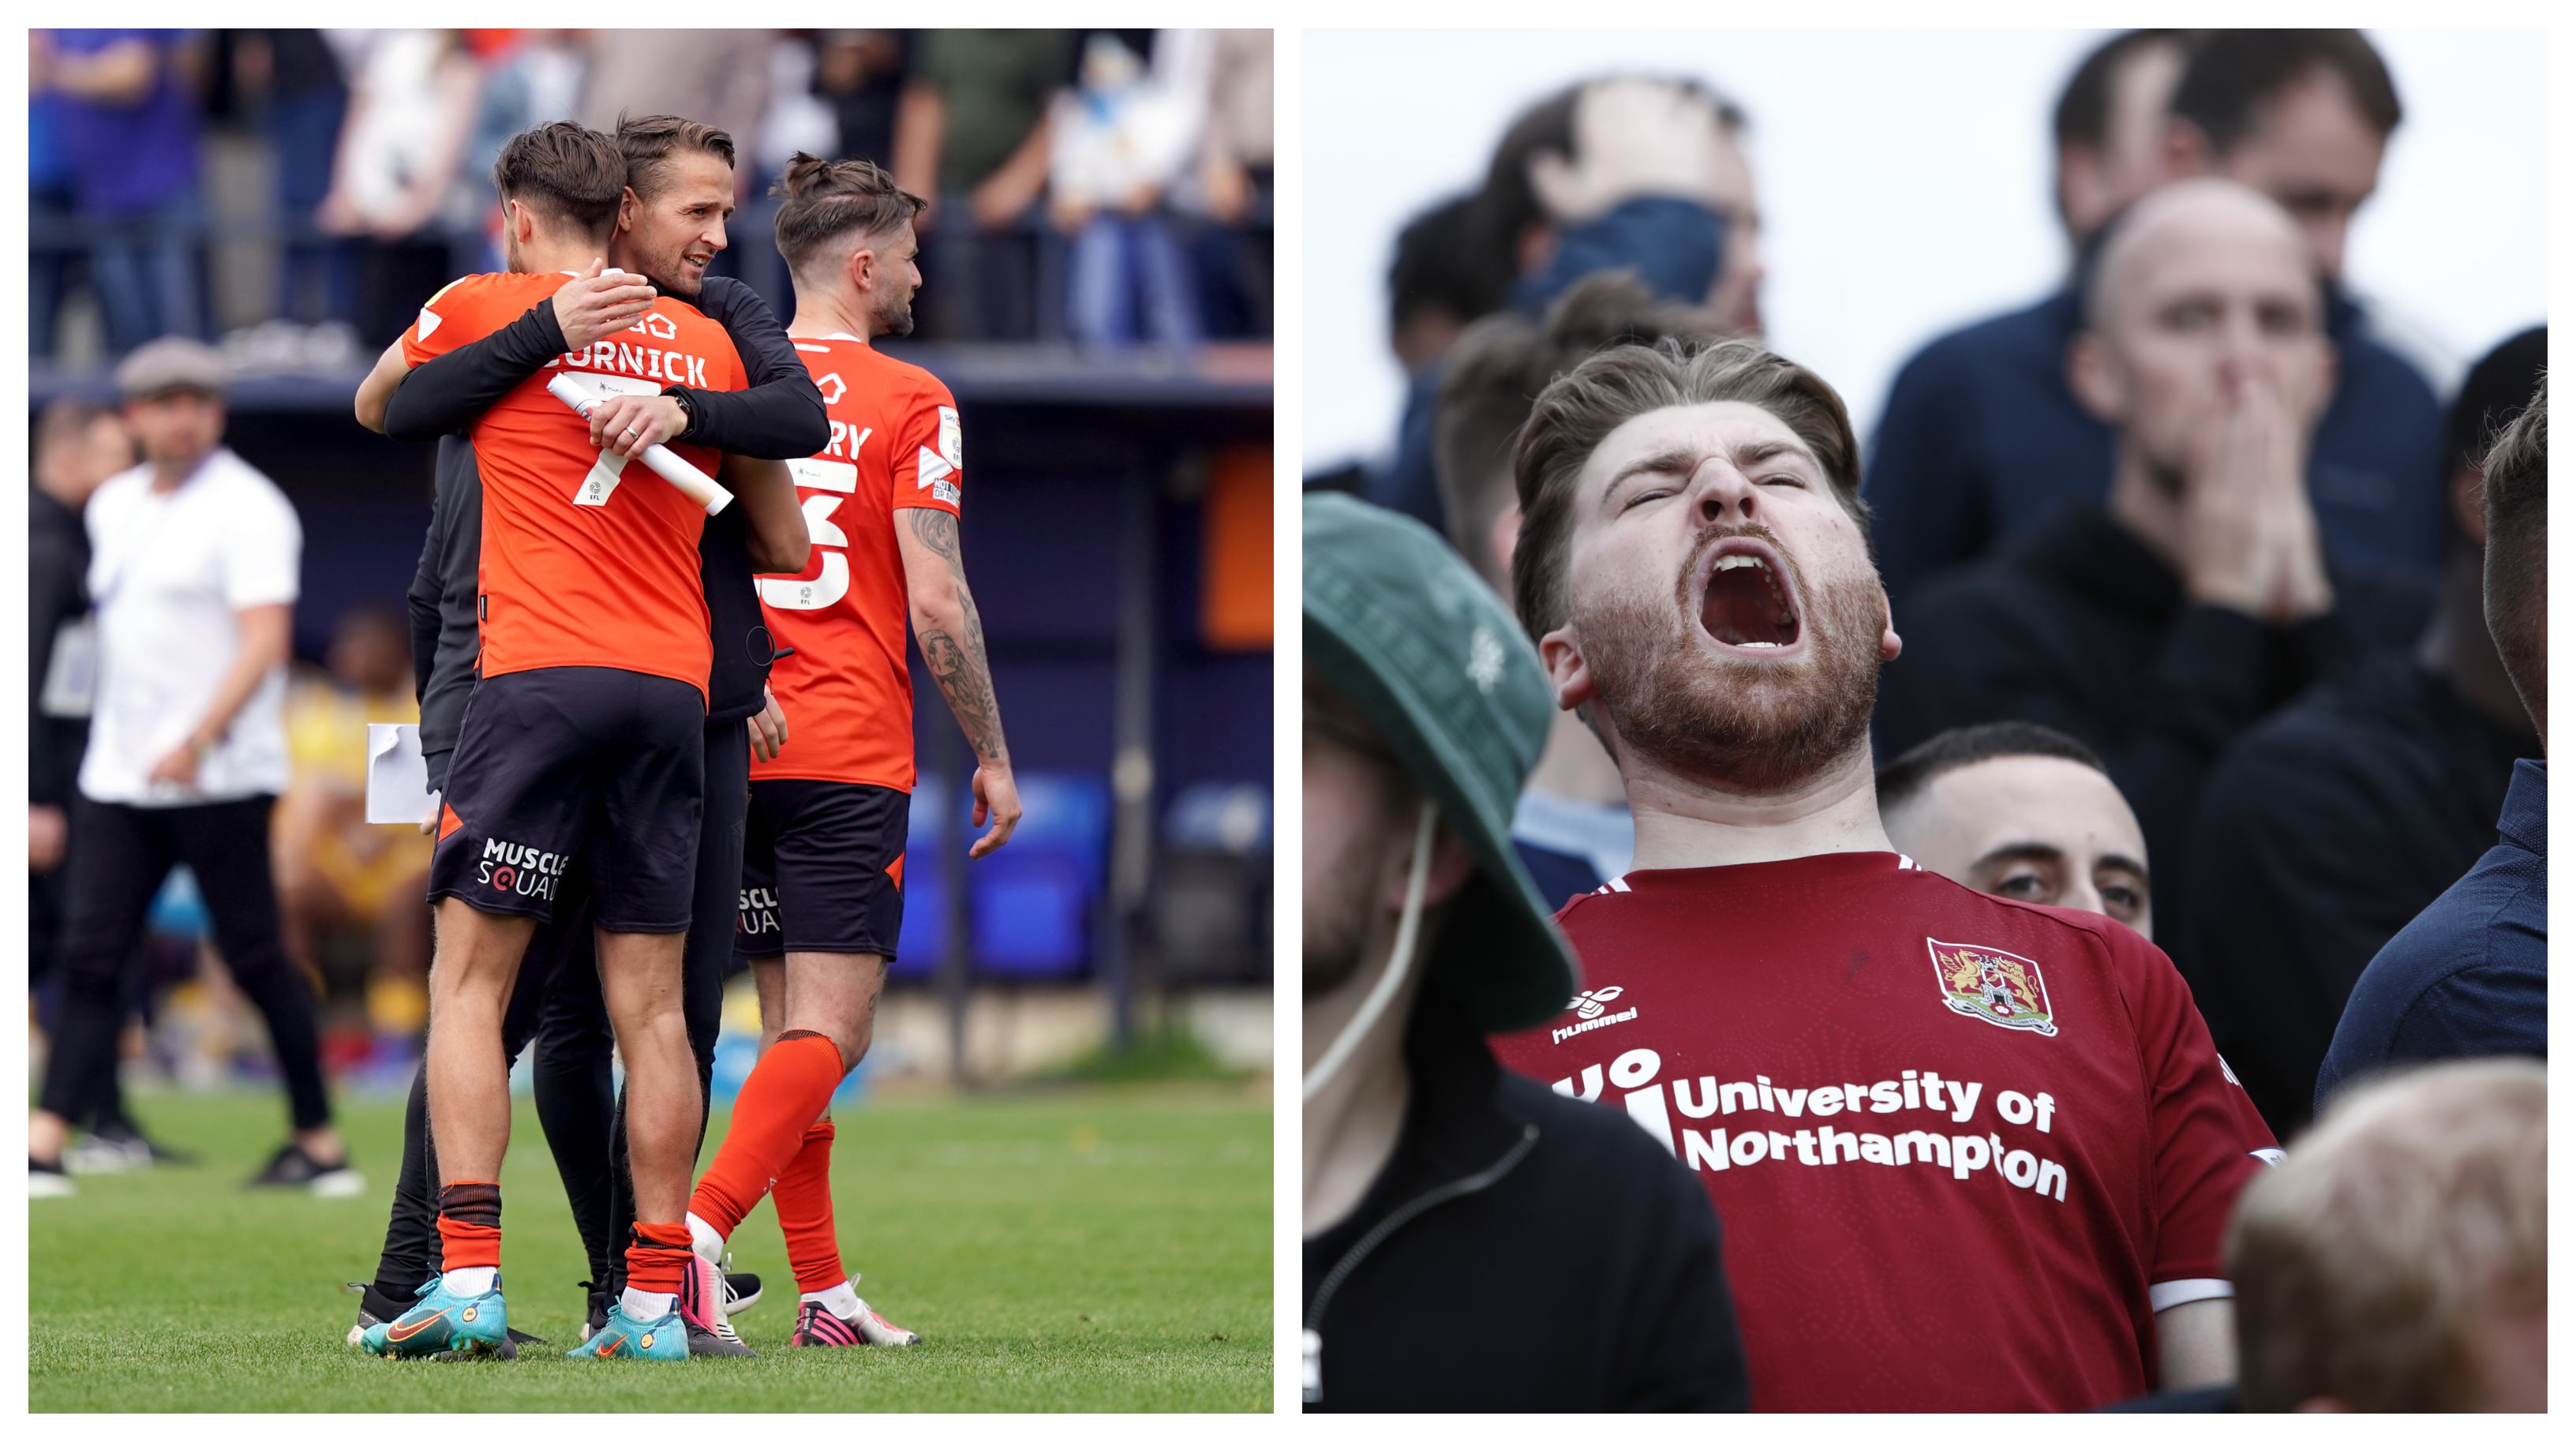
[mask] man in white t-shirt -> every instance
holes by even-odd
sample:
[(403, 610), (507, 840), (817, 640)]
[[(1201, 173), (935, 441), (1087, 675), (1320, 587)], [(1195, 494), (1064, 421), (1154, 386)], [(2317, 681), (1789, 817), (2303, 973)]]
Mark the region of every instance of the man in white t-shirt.
[(193, 869), (229, 972), (264, 1016), (291, 1100), (293, 1134), (253, 1184), (303, 1186), (323, 1195), (352, 1195), (363, 1187), (332, 1124), (319, 1061), (314, 996), (283, 954), (270, 857), (270, 808), (289, 778), (281, 710), (302, 541), (293, 507), (271, 481), (223, 446), (225, 372), (219, 355), (200, 343), (169, 337), (138, 348), (116, 372), (128, 420), (147, 459), (101, 485), (85, 513), (99, 653), (90, 742), (79, 773), (65, 864), (64, 1005), (29, 1131), (30, 1195), (69, 1195), (60, 1162), (67, 1131), (114, 1070), (130, 967), (152, 899), (177, 861)]

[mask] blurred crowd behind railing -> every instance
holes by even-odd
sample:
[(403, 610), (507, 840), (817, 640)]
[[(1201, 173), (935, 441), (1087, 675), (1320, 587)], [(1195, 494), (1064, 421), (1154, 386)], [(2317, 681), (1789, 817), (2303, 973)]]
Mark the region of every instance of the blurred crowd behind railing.
[(737, 275), (788, 314), (789, 281), (770, 237), (772, 184), (793, 152), (876, 159), (933, 204), (923, 218), (921, 335), (952, 341), (1070, 341), (1090, 347), (1268, 338), (1271, 329), (1272, 55), (1268, 30), (30, 30), (30, 345), (37, 364), (89, 371), (163, 333), (218, 341), (238, 370), (346, 370), (391, 341), (425, 298), (453, 276), (500, 269), (489, 165), (508, 135), (562, 117), (606, 128), (621, 114), (680, 113), (728, 130), (738, 146), (739, 209), (713, 273)]

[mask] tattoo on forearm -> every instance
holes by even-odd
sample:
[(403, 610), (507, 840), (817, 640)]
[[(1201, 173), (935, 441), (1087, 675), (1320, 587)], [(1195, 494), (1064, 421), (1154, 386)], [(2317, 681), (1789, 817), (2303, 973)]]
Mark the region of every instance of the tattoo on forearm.
[(911, 508), (912, 524), (917, 539), (947, 562), (952, 573), (962, 582), (964, 574), (960, 549), (957, 518), (947, 512), (928, 507)]
[(962, 640), (943, 629), (927, 629), (918, 637), (925, 661), (981, 762), (994, 763), (1008, 760), (980, 615), (965, 579), (956, 516), (928, 507), (911, 509), (913, 532), (920, 542), (947, 562), (960, 610)]

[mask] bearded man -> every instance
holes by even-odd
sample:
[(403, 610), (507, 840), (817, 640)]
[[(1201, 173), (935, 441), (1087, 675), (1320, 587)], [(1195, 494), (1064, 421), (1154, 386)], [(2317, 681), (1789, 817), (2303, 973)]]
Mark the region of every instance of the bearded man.
[(1524, 520), (1514, 567), (1519, 615), (1539, 647), (1558, 705), (1584, 715), (1618, 765), (1636, 822), (1636, 868), (1559, 913), (1591, 988), (1620, 987), (1620, 1024), (1554, 1023), (1499, 1042), (1504, 1064), (1578, 1098), (1618, 1105), (1697, 1174), (1720, 1212), (1758, 1411), (2079, 1409), (2229, 1375), (2231, 1302), (2220, 1255), (2231, 1201), (2274, 1143), (2214, 1051), (2185, 984), (2152, 943), (2106, 917), (1986, 896), (1923, 869), (1890, 848), (1877, 810), (1868, 729), (1880, 665), (1899, 651), (1858, 498), (1858, 448), (1840, 398), (1815, 374), (1747, 342), (1602, 351), (1541, 394), (1514, 454)]

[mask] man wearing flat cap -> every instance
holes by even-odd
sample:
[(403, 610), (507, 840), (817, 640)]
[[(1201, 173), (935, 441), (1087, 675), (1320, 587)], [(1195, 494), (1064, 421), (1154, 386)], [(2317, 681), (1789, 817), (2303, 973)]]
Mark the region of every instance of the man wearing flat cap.
[(1626, 1118), (1501, 1071), (1483, 1038), (1557, 1018), (1569, 1004), (1607, 1024), (1619, 1011), (1614, 991), (1583, 995), (1573, 960), (1508, 839), (1514, 800), (1545, 739), (1551, 699), (1536, 660), (1500, 601), (1435, 533), (1415, 521), (1333, 494), (1304, 501), (1304, 1402), (1308, 1411), (1743, 1410), (1751, 1393), (1719, 1253), (1718, 1221), (1688, 1172)]
[(193, 870), (228, 971), (264, 1017), (291, 1101), (292, 1134), (254, 1184), (308, 1187), (321, 1195), (351, 1195), (362, 1187), (333, 1124), (320, 1066), (314, 996), (283, 953), (270, 859), (269, 810), (289, 778), (282, 708), (300, 563), (301, 531), (292, 505), (269, 479), (222, 445), (226, 369), (213, 349), (173, 336), (136, 348), (115, 374), (144, 462), (102, 483), (85, 510), (98, 655), (91, 731), (70, 819), (64, 883), (64, 1006), (29, 1129), (30, 1195), (67, 1195), (73, 1187), (59, 1166), (70, 1118), (84, 1116), (116, 1064), (129, 970), (151, 902), (176, 862)]

